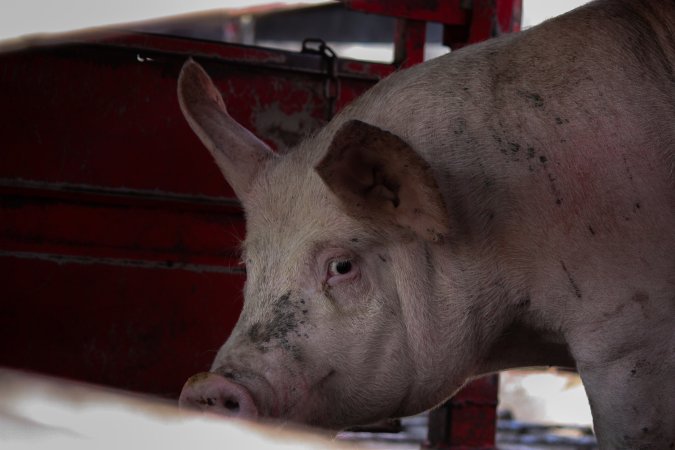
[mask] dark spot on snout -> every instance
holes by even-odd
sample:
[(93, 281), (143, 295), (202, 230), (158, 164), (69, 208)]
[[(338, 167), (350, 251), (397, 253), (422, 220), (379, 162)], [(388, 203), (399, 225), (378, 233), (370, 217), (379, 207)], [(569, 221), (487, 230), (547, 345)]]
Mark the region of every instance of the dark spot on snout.
[(254, 323), (249, 329), (247, 333), (249, 340), (254, 343), (260, 342), (260, 341), (264, 339), (261, 337), (261, 325), (258, 323)]
[(596, 234), (592, 226), (590, 225), (589, 224), (588, 229), (591, 234), (591, 235), (595, 235)]
[(358, 238), (353, 238), (352, 237), (351, 242), (355, 242), (355, 243), (359, 242)]
[(290, 297), (290, 292), (287, 292), (287, 293), (278, 298), (277, 303), (276, 301), (277, 305), (282, 305), (286, 303)]
[(543, 164), (545, 164), (547, 162), (547, 158), (543, 155), (539, 157), (540, 162)]
[(297, 330), (299, 322), (296, 316), (296, 307), (289, 301), (291, 293), (289, 291), (273, 302), (271, 314), (272, 318), (268, 323), (255, 323), (251, 325), (247, 333), (248, 338), (256, 347), (259, 351), (264, 352), (268, 351), (273, 341), (279, 346), (285, 350), (292, 351), (293, 347), (289, 342), (287, 338), (288, 334)]
[(385, 257), (380, 254), (378, 254), (379, 259), (383, 262), (386, 262), (387, 261)]

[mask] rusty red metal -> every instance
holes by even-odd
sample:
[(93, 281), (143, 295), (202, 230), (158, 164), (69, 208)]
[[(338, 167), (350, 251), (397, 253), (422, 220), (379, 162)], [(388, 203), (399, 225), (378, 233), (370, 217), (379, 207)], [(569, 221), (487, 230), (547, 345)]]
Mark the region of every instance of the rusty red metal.
[[(239, 243), (245, 233), (242, 212), (233, 193), (180, 114), (175, 93), (178, 70), (189, 55), (201, 63), (213, 78), (235, 119), (276, 148), (289, 147), (326, 122), (325, 61), (317, 55), (162, 36), (124, 33), (0, 54), (0, 134), (3, 138), (0, 168), (0, 364), (176, 398), (184, 380), (192, 373), (207, 369), (219, 345), (227, 338), (241, 310), (244, 273), (238, 261)], [(462, 10), (460, 1), (396, 0), (345, 0), (348, 7), (400, 17), (395, 65), (338, 59), (335, 74), (340, 86), (334, 106), (338, 111), (390, 72), (422, 61), (427, 20), (441, 21), (464, 36), (458, 46), (518, 28), (520, 0), (474, 0), (473, 10)], [(495, 384), (471, 384), (449, 404), (442, 427), (448, 432), (431, 434), (430, 445), (455, 448), (486, 448), (494, 445), (494, 414)]]

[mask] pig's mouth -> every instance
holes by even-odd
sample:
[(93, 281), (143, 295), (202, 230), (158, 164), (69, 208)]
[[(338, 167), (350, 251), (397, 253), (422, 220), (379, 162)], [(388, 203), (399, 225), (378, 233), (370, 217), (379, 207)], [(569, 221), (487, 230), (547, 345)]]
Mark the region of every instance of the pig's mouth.
[(258, 374), (252, 371), (241, 371), (217, 370), (218, 373), (240, 385), (248, 391), (258, 409), (261, 418), (265, 418), (306, 422), (308, 419), (307, 415), (312, 413), (310, 404), (318, 402), (326, 385), (337, 373), (335, 369), (329, 368), (326, 374), (313, 383), (301, 375), (289, 383), (275, 383), (271, 381), (264, 375)]
[(331, 398), (331, 389), (328, 385), (337, 374), (336, 370), (332, 368), (325, 370), (324, 375), (312, 380), (306, 377), (307, 373), (295, 375), (291, 372), (277, 373), (261, 373), (254, 371), (235, 369), (229, 366), (222, 366), (210, 372), (205, 372), (194, 375), (187, 380), (179, 399), (179, 406), (204, 412), (245, 419), (271, 419), (321, 425), (329, 419), (331, 413), (327, 399)]
[[(336, 375), (336, 369), (330, 368), (327, 373), (327, 374), (320, 378), (317, 382), (312, 384), (306, 389), (301, 390), (306, 394), (302, 395), (298, 395), (294, 396), (293, 401), (287, 403), (286, 407), (284, 407), (279, 417), (300, 420), (308, 418), (304, 417), (295, 417), (296, 415), (298, 406), (312, 401), (312, 397), (317, 396), (321, 396), (321, 392), (325, 387), (328, 381)], [(308, 413), (307, 408), (301, 408), (301, 409), (305, 416)]]

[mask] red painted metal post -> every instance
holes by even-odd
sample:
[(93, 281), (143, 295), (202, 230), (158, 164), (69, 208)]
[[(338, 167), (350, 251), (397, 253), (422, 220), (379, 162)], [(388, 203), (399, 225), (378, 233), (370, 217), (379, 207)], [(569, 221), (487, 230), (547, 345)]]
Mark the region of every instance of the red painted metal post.
[(468, 23), (457, 25), (448, 23), (444, 28), (444, 35), (443, 40), (444, 44), (455, 50), (467, 45), (483, 41), (507, 33), (520, 31), (521, 23), (522, 0), (473, 0), (472, 8), (467, 11), (469, 18)]
[(409, 67), (423, 62), (424, 58), (424, 51), (426, 36), (426, 22), (407, 19), (397, 19), (395, 33), (394, 60), (394, 65), (401, 68)]
[(438, 408), (430, 412), (428, 437), (424, 447), (428, 449), (477, 450), (491, 450), (495, 448), (496, 414), (498, 387), (498, 375), (491, 375), (471, 382), (452, 398)]

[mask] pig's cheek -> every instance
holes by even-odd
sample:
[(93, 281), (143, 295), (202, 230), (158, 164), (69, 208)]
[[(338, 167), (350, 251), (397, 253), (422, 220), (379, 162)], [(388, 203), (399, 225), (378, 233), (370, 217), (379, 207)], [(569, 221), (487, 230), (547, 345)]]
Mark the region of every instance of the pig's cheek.
[(326, 286), (324, 293), (328, 300), (340, 311), (344, 313), (358, 313), (359, 310), (368, 306), (372, 292), (370, 284), (364, 276), (360, 275), (352, 281), (338, 284), (334, 286)]

